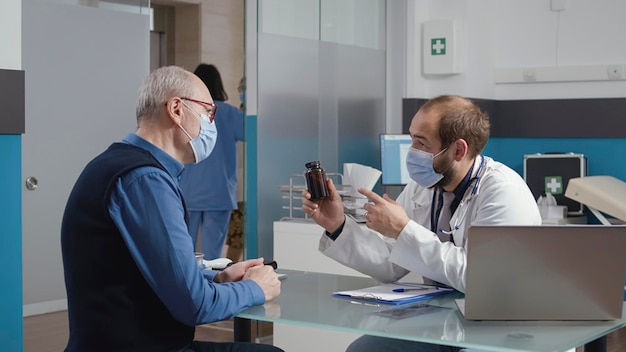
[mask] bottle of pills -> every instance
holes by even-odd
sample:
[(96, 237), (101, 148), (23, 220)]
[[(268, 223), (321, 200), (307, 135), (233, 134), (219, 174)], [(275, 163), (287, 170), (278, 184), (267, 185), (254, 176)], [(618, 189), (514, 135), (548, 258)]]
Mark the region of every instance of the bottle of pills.
[(324, 199), (324, 198), (328, 197), (329, 193), (326, 182), (326, 174), (324, 170), (320, 165), (320, 161), (313, 161), (305, 164), (306, 170), (304, 174), (308, 190), (311, 194), (311, 199), (314, 200)]

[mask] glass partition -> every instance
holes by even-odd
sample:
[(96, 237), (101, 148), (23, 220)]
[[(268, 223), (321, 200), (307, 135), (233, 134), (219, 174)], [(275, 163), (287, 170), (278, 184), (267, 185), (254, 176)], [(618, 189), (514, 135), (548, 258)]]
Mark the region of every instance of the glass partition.
[(290, 176), (304, 173), (306, 162), (320, 160), (327, 173), (343, 173), (343, 163), (359, 163), (380, 169), (377, 136), (385, 131), (385, 0), (380, 0), (258, 0), (258, 19), (257, 146), (256, 155), (258, 168), (256, 177), (258, 206), (258, 255), (272, 257), (273, 222), (288, 215), (284, 207), (288, 202), (281, 197), (280, 186), (290, 183)]

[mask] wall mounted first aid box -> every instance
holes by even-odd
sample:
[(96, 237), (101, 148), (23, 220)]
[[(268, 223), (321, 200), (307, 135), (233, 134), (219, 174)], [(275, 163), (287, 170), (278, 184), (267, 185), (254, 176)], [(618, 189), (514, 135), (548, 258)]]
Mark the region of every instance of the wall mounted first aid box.
[(558, 205), (564, 205), (568, 207), (568, 216), (577, 216), (583, 214), (583, 205), (564, 196), (567, 185), (571, 178), (586, 176), (587, 165), (585, 156), (583, 154), (567, 153), (551, 153), (541, 154), (534, 154), (524, 155), (523, 176), (535, 199), (538, 199), (542, 194), (551, 193), (555, 198)]

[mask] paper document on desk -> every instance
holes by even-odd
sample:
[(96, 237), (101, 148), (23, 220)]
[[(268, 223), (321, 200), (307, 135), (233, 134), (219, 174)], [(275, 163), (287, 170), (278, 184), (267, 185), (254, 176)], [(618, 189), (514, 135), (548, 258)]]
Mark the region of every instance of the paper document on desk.
[(378, 303), (399, 305), (429, 299), (441, 295), (449, 293), (454, 291), (454, 289), (431, 285), (412, 283), (388, 283), (361, 289), (333, 292), (333, 296), (339, 298), (345, 298), (355, 300), (373, 301)]
[(353, 163), (344, 163), (343, 183), (352, 186), (353, 192), (352, 196), (357, 197), (365, 197), (358, 193), (358, 188), (365, 188), (371, 191), (383, 172), (369, 166)]

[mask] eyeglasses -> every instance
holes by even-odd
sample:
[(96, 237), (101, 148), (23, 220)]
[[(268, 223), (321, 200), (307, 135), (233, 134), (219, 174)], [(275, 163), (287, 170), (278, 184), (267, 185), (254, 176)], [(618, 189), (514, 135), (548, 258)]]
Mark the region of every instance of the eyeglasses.
[(217, 105), (213, 103), (206, 102), (194, 99), (183, 97), (179, 98), (181, 99), (193, 102), (204, 106), (207, 112), (207, 115), (211, 123), (214, 121), (215, 115), (217, 111)]

